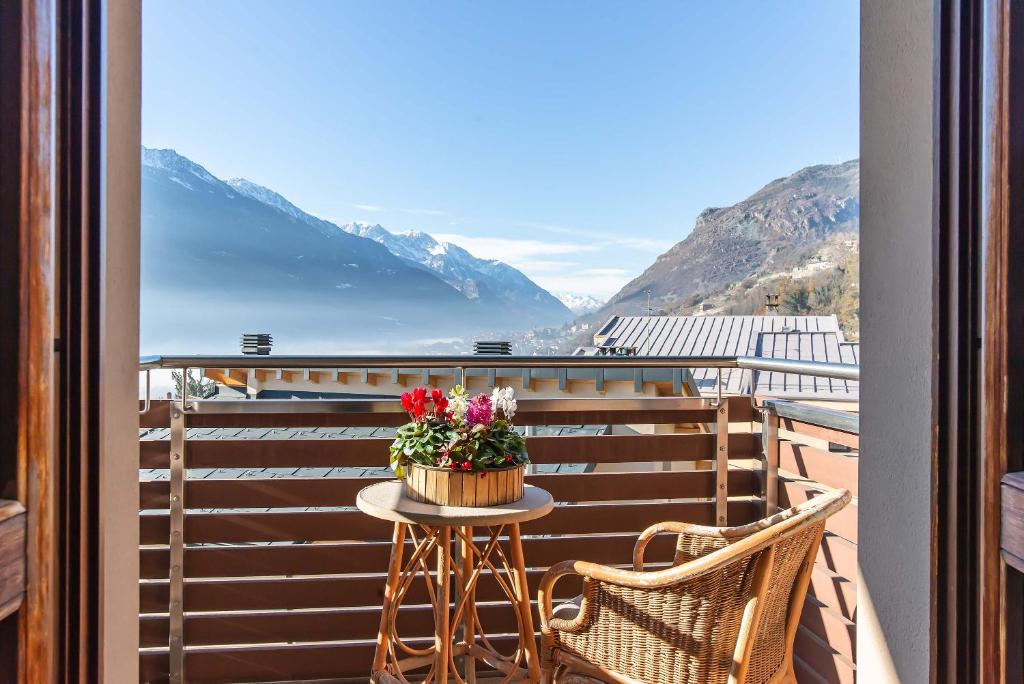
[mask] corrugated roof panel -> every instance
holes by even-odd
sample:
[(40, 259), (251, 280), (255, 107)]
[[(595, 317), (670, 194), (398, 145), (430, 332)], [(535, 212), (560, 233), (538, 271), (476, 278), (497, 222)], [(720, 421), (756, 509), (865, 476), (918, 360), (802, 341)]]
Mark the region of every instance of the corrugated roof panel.
[[(766, 332), (759, 335), (758, 355), (766, 358), (837, 363), (857, 363), (857, 344), (840, 342), (838, 334), (831, 332)], [(857, 382), (800, 375), (766, 372), (759, 374), (757, 391), (759, 395), (814, 399), (857, 400), (860, 386)]]
[[(844, 341), (836, 316), (624, 316), (611, 318), (599, 334), (607, 334), (606, 346), (631, 346), (655, 356), (731, 356), (760, 355), (770, 358), (777, 358), (849, 363), (859, 363), (859, 351), (856, 345)], [(758, 383), (758, 392), (829, 398), (845, 398), (857, 393), (856, 383), (790, 374), (760, 373)], [(723, 391), (738, 394), (749, 393), (750, 373), (727, 368), (722, 374)], [(716, 391), (717, 373), (715, 369), (693, 369), (694, 380), (703, 392), (711, 394)]]

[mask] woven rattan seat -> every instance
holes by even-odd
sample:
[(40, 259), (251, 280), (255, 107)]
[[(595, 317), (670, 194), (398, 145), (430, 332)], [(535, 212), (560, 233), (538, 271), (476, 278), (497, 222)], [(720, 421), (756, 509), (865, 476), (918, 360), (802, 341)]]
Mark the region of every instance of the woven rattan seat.
[[(849, 491), (841, 490), (817, 496), (804, 504), (742, 527), (718, 528), (671, 522), (655, 524), (640, 535), (634, 550), (633, 572), (580, 561), (566, 561), (553, 566), (540, 582), (540, 597), (543, 681), (565, 683), (591, 681), (670, 684), (770, 684), (794, 682), (792, 648), (813, 565), (827, 519), (851, 501)], [(671, 568), (652, 572), (643, 572), (643, 553), (650, 540), (660, 533), (678, 534), (675, 561)], [(551, 599), (554, 582), (567, 575), (582, 576), (584, 591), (578, 599), (553, 608)]]

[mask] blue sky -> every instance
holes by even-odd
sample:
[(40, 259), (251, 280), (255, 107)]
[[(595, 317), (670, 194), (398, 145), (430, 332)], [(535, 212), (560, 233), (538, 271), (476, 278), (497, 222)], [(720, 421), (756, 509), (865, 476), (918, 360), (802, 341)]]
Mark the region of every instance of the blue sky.
[(419, 229), (463, 245), (479, 256), (508, 260), (548, 289), (610, 295), (688, 233), (702, 208), (734, 204), (773, 179), (812, 164), (844, 161), (858, 156), (858, 3), (854, 0), (804, 0), (729, 2), (467, 2), (147, 0), (144, 4), (143, 144), (174, 148), (223, 178), (241, 176), (276, 190), (308, 212), (338, 222), (371, 221), (395, 231)]

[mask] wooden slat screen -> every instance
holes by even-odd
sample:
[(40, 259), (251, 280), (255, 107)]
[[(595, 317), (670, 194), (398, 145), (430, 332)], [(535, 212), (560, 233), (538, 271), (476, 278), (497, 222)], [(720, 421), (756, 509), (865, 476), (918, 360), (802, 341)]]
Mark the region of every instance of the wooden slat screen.
[[(264, 681), (368, 676), (376, 634), (392, 527), (352, 508), (357, 490), (382, 478), (377, 472), (367, 477), (300, 477), (219, 479), (215, 471), (206, 477), (186, 480), (185, 566), (185, 673), (189, 681)], [(636, 533), (653, 522), (673, 519), (713, 525), (715, 474), (705, 466), (716, 454), (713, 433), (631, 435), (537, 436), (527, 438), (532, 461), (538, 464), (597, 464), (595, 472), (529, 474), (528, 481), (551, 491), (560, 505), (547, 517), (522, 526), (531, 593), (547, 565), (570, 558), (628, 565)], [(388, 438), (322, 439), (188, 439), (185, 452), (187, 468), (379, 468), (386, 465)], [(150, 479), (140, 483), (142, 681), (161, 681), (168, 673), (168, 481)], [(596, 401), (589, 410), (530, 410), (529, 402), (516, 421), (525, 424), (713, 424), (716, 413), (693, 399), (685, 410), (612, 410)], [(188, 416), (187, 427), (281, 427), (392, 426), (405, 420), (404, 414), (303, 414), (233, 413)], [(729, 473), (729, 523), (743, 524), (762, 517), (759, 472), (737, 468)], [(750, 398), (728, 398), (734, 433), (729, 440), (731, 459), (757, 459), (761, 438), (750, 431)], [(402, 611), (400, 626), (411, 642), (430, 636), (432, 623), (424, 592), (417, 588)], [(490, 633), (505, 631), (513, 614), (492, 582), (481, 582), (481, 615)], [(167, 468), (168, 441), (141, 441), (141, 468)], [(155, 402), (142, 423), (149, 427), (168, 427), (168, 403)], [(653, 544), (648, 555), (655, 562), (671, 559), (672, 540), (666, 536)], [(634, 463), (650, 463), (643, 472), (622, 473)], [(569, 595), (577, 589), (561, 582), (558, 589)]]
[(780, 422), (779, 467), (779, 506), (784, 507), (796, 505), (829, 488), (847, 488), (854, 494), (853, 502), (827, 522), (825, 536), (811, 579), (811, 585), (794, 648), (796, 673), (799, 680), (849, 684), (856, 680), (857, 509), (859, 443), (860, 435), (783, 418)]

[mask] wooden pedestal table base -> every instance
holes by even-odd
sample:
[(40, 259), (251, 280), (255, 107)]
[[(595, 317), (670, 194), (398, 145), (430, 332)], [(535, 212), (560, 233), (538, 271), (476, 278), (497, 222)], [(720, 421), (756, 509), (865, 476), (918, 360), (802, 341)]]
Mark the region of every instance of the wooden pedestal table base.
[[(401, 482), (394, 481), (369, 486), (358, 493), (357, 504), (364, 513), (395, 523), (379, 633), (371, 675), (372, 682), (409, 684), (408, 676), (419, 682), (474, 684), (478, 661), (504, 674), (504, 682), (539, 682), (540, 668), (518, 524), (546, 515), (554, 507), (551, 495), (543, 489), (526, 485), (524, 497), (518, 502), (492, 507), (448, 507), (413, 501), (404, 495)], [(486, 571), (499, 585), (515, 614), (519, 641), (512, 656), (501, 655), (489, 641), (476, 609), (476, 585)], [(399, 607), (418, 575), (425, 580), (434, 615), (435, 644), (417, 649), (401, 640), (396, 629)], [(508, 554), (498, 541), (501, 535), (508, 535)], [(406, 538), (413, 540), (412, 553), (405, 557)], [(479, 545), (474, 538), (474, 527), (482, 540), (486, 529), (486, 541)]]

